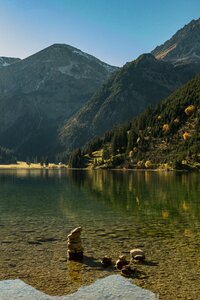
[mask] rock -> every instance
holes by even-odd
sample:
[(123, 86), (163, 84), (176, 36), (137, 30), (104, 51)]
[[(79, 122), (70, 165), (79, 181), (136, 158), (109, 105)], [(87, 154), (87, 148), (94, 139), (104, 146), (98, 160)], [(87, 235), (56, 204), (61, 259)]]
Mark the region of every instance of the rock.
[(125, 259), (126, 261), (126, 256), (125, 255), (121, 255), (120, 254), (119, 259), (124, 261)]
[(77, 246), (82, 245), (82, 242), (80, 238), (78, 240), (74, 239), (70, 240), (72, 239), (69, 240), (68, 238), (68, 241), (67, 246), (69, 246), (73, 244), (73, 245)]
[(119, 256), (119, 258), (116, 262), (116, 267), (119, 271), (120, 270), (124, 267), (122, 266), (128, 265), (128, 261), (127, 261), (125, 256)]
[(112, 263), (112, 259), (109, 257), (106, 256), (102, 258), (104, 259), (101, 260), (101, 263), (103, 267), (107, 267), (111, 265)]
[(135, 249), (130, 250), (130, 252), (131, 258), (136, 259), (135, 257), (137, 257), (137, 259), (141, 261), (145, 259), (145, 256), (144, 251), (138, 248), (137, 250), (137, 248)]
[(128, 265), (124, 265), (126, 266), (123, 266), (121, 270), (121, 274), (128, 277), (129, 276), (133, 273), (133, 272), (132, 268)]
[(68, 250), (72, 252), (83, 252), (83, 250), (84, 250), (82, 246), (76, 248), (72, 246), (68, 247)]
[(74, 237), (72, 238), (68, 236), (68, 245), (72, 243), (75, 244), (81, 244), (82, 242), (81, 238), (80, 237), (80, 236), (76, 238)]
[(72, 235), (76, 233), (79, 233), (80, 234), (82, 230), (82, 228), (80, 227), (78, 227), (73, 230), (71, 232)]
[(128, 264), (123, 262), (124, 261), (118, 260), (116, 262), (116, 268), (119, 270), (121, 270), (123, 267), (124, 266)]
[(71, 232), (68, 236), (69, 241), (70, 240), (74, 240), (78, 241), (80, 238), (80, 232), (77, 232), (72, 234)]
[(82, 260), (83, 258), (83, 249), (81, 241), (81, 237), (80, 237), (82, 229), (80, 228), (82, 227), (78, 227), (73, 230), (72, 230), (68, 236), (68, 241), (67, 245), (68, 249), (68, 259), (71, 260)]
[(145, 260), (145, 256), (143, 255), (135, 255), (134, 258), (134, 260), (139, 261), (144, 261)]
[(83, 259), (83, 252), (81, 251), (77, 252), (68, 250), (68, 259), (71, 260), (78, 260), (78, 261)]

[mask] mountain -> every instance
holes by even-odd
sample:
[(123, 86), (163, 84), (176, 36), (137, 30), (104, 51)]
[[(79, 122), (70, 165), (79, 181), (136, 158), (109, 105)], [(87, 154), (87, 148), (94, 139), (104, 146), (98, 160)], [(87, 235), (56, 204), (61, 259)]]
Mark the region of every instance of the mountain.
[(7, 149), (3, 147), (0, 146), (0, 164), (7, 164), (16, 163), (16, 159), (14, 155), (14, 152), (9, 149)]
[[(167, 164), (167, 167), (184, 168), (189, 166), (196, 167), (200, 167), (200, 76), (198, 76), (177, 90), (164, 100), (154, 109), (147, 109), (139, 116), (134, 119), (131, 123), (115, 129), (111, 132), (108, 132), (103, 138), (94, 140), (89, 143), (84, 151), (89, 154), (89, 160), (92, 165), (99, 165), (103, 167), (114, 167), (121, 166), (129, 168), (156, 168), (161, 164)], [(76, 161), (73, 156), (70, 161), (74, 162)]]
[(200, 64), (200, 19), (192, 20), (189, 24), (185, 25), (182, 29), (178, 30), (172, 37), (172, 38), (167, 41), (162, 45), (155, 48), (152, 53), (157, 59), (170, 62), (176, 65), (185, 64), (191, 63)]
[(82, 146), (95, 136), (100, 135), (117, 125), (122, 124), (137, 115), (149, 105), (154, 105), (167, 96), (176, 89), (189, 80), (196, 74), (200, 74), (200, 19), (191, 22), (178, 31), (172, 38), (162, 45), (155, 48), (151, 54), (146, 54), (142, 55), (136, 60), (127, 64), (112, 77), (83, 107), (80, 111), (71, 118), (63, 127), (60, 132), (60, 140), (63, 146), (68, 152), (72, 149)]
[(69, 120), (63, 127), (60, 132), (60, 139), (64, 149), (68, 152), (73, 149), (84, 145), (95, 136), (100, 136), (114, 127), (128, 121), (145, 109), (148, 106), (157, 104), (160, 100), (165, 98), (173, 91), (189, 80), (195, 75), (196, 71), (188, 66), (174, 66), (170, 63), (158, 60), (151, 54), (142, 54), (139, 58), (132, 62), (128, 63), (121, 69), (114, 73), (113, 75), (76, 114), (72, 116)]
[(3, 67), (8, 66), (12, 64), (20, 61), (20, 59), (18, 58), (2, 57), (0, 57), (0, 68)]
[(27, 58), (0, 69), (0, 145), (12, 149), (17, 153), (19, 158), (23, 158), (35, 156), (50, 155), (54, 150), (56, 143), (58, 129), (61, 124), (78, 111), (94, 92), (110, 75), (116, 68), (105, 63), (90, 55), (85, 53), (80, 50), (68, 45), (62, 44), (55, 44)]

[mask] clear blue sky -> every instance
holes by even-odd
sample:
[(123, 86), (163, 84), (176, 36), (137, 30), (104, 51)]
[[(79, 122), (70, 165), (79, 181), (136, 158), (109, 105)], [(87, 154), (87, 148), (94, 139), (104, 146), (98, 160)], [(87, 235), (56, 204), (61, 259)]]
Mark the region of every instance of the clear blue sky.
[(200, 0), (89, 0), (0, 0), (0, 56), (11, 56), (24, 58), (54, 43), (64, 43), (69, 44), (95, 56), (108, 63), (121, 66), (126, 62), (132, 60), (144, 52), (149, 52), (157, 45), (162, 43), (168, 39), (181, 27), (192, 20), (200, 17)]

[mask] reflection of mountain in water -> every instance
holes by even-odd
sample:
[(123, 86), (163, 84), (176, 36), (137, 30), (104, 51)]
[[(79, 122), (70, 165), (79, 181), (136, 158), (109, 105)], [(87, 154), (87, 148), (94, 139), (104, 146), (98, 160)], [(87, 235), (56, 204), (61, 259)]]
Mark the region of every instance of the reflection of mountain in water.
[(86, 190), (93, 195), (94, 198), (104, 203), (107, 208), (117, 211), (130, 214), (132, 213), (148, 217), (148, 215), (152, 217), (153, 215), (158, 217), (162, 215), (165, 220), (168, 216), (173, 219), (186, 217), (190, 215), (194, 218), (199, 219), (200, 215), (199, 207), (199, 203), (197, 202), (200, 185), (199, 182), (198, 174), (155, 172), (120, 172), (116, 171), (112, 172), (102, 171), (97, 172), (82, 172), (80, 177), (80, 173), (72, 173), (70, 178), (78, 185), (80, 190)]
[[(77, 225), (81, 225), (83, 229), (82, 239), (85, 250), (84, 254), (87, 260), (98, 260), (105, 255), (110, 255), (114, 260), (122, 253), (126, 254), (132, 247), (144, 247), (149, 261), (158, 262), (156, 266), (143, 266), (144, 271), (148, 276), (144, 286), (159, 294), (164, 299), (163, 291), (167, 291), (170, 299), (174, 299), (173, 295), (180, 295), (182, 286), (186, 287), (183, 295), (197, 300), (199, 281), (199, 267), (197, 263), (199, 259), (199, 231), (200, 227), (199, 216), (199, 187), (198, 174), (176, 173), (101, 171), (36, 171), (28, 170), (26, 171), (0, 171), (0, 218), (1, 240), (0, 263), (1, 274), (0, 279), (23, 278), (29, 284), (49, 294), (55, 294), (55, 290), (61, 294), (72, 292), (83, 284), (89, 284), (94, 280), (106, 274), (107, 270), (100, 270), (86, 263), (68, 265), (66, 261), (67, 239), (68, 232)], [(143, 286), (143, 281), (135, 279), (138, 285)], [(160, 288), (156, 285), (160, 281)]]
[(32, 215), (51, 215), (55, 217), (61, 216), (64, 213), (76, 215), (77, 219), (88, 216), (92, 213), (93, 216), (105, 216), (109, 214), (118, 214), (127, 218), (133, 216), (139, 218), (140, 220), (144, 218), (148, 220), (154, 218), (175, 220), (179, 222), (194, 222), (200, 218), (200, 214), (199, 205), (197, 201), (200, 185), (199, 186), (198, 174), (154, 172), (85, 171), (38, 170), (18, 170), (14, 171), (0, 172), (0, 181), (1, 213), (23, 214), (24, 210)]

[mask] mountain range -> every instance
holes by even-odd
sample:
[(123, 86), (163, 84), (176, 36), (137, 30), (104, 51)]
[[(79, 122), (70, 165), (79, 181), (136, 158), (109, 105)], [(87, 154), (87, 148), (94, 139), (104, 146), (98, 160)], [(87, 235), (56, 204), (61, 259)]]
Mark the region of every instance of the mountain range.
[(172, 36), (172, 38), (167, 41), (162, 45), (155, 48), (152, 52), (156, 59), (170, 62), (174, 64), (174, 65), (189, 64), (191, 63), (198, 64), (200, 63), (200, 19), (196, 20), (192, 20), (189, 24), (185, 25), (182, 29), (178, 30), (176, 34)]
[(81, 147), (96, 136), (101, 135), (114, 127), (129, 121), (140, 113), (148, 106), (154, 106), (196, 75), (200, 73), (199, 45), (200, 41), (200, 19), (191, 22), (178, 31), (173, 37), (162, 45), (155, 48), (151, 53), (143, 54), (134, 61), (127, 63), (121, 68), (111, 66), (84, 52), (71, 46), (63, 44), (55, 44), (25, 59), (11, 59), (1, 58), (0, 69), (0, 145), (13, 150), (21, 160), (30, 157), (40, 157), (48, 156), (53, 160), (57, 153), (68, 153), (75, 148)]
[(73, 115), (60, 131), (60, 138), (65, 150), (71, 151), (73, 149), (82, 146), (97, 135), (100, 136), (114, 127), (124, 123), (136, 116), (146, 108), (151, 105), (153, 106), (166, 97), (172, 92), (192, 78), (197, 73), (187, 66), (175, 67), (170, 63), (156, 60), (154, 56), (150, 54), (144, 54), (134, 61), (127, 64), (113, 75), (75, 115)]
[(18, 155), (21, 158), (49, 155), (55, 151), (58, 129), (62, 124), (65, 121), (80, 109), (87, 100), (91, 97), (94, 92), (109, 76), (116, 68), (105, 63), (69, 45), (55, 44), (27, 58), (14, 63), (0, 69), (0, 144), (7, 148), (13, 149)]
[[(174, 92), (164, 100), (159, 103), (155, 108), (147, 109), (129, 123), (115, 129), (106, 133), (104, 137), (91, 141), (85, 148), (86, 157), (79, 157), (79, 163), (81, 162), (94, 167), (109, 168), (123, 167), (128, 168), (174, 168), (200, 168), (200, 154), (199, 150), (200, 146), (200, 74), (186, 84)], [(70, 160), (72, 164), (77, 163), (77, 157), (72, 154)], [(77, 165), (72, 165), (72, 167), (77, 167)]]
[(179, 87), (195, 76), (200, 73), (200, 19), (191, 22), (178, 31), (172, 38), (161, 46), (156, 47), (151, 54), (144, 54), (134, 61), (126, 64), (123, 68), (117, 71), (93, 96), (63, 127), (60, 132), (60, 138), (65, 150), (71, 151), (73, 149), (84, 145), (91, 139), (97, 135), (101, 136), (108, 130), (131, 119), (132, 117), (136, 116), (148, 106), (153, 106), (166, 97)]

